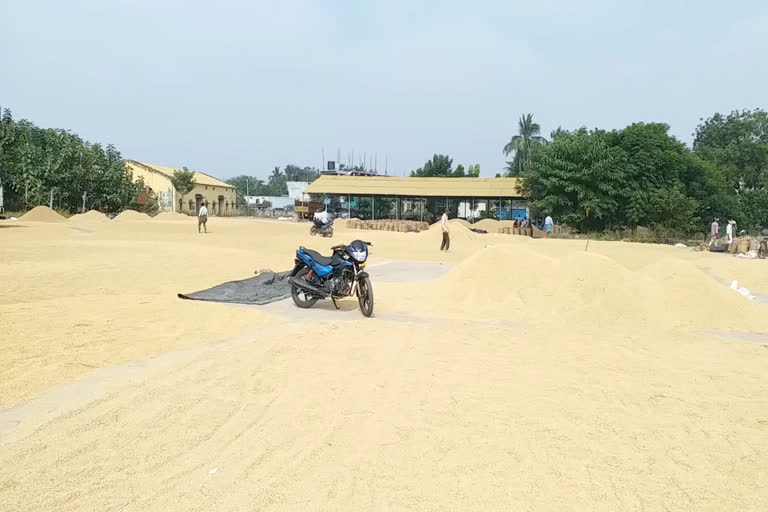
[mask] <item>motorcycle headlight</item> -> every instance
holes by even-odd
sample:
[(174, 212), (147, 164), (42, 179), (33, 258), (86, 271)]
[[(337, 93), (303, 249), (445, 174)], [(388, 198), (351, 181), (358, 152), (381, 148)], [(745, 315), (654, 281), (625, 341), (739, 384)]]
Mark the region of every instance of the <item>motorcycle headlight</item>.
[(354, 250), (350, 252), (352, 256), (356, 261), (361, 263), (365, 261), (367, 257), (367, 251), (361, 250)]

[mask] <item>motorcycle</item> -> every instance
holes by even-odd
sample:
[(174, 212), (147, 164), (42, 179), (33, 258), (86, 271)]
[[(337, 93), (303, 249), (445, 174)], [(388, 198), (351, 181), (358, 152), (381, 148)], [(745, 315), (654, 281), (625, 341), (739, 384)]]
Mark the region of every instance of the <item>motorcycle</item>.
[(310, 235), (314, 236), (315, 235), (319, 234), (324, 237), (333, 237), (333, 220), (331, 219), (326, 223), (319, 219), (314, 219), (313, 225), (310, 229)]
[(760, 259), (764, 259), (768, 258), (768, 239), (764, 238), (763, 238), (759, 241), (758, 250), (758, 258)]
[(296, 252), (295, 266), (289, 278), (292, 288), (291, 293), (294, 303), (300, 308), (310, 308), (320, 299), (331, 298), (335, 307), (339, 310), (336, 300), (344, 297), (357, 296), (361, 312), (366, 318), (373, 314), (373, 292), (368, 273), (365, 271), (369, 242), (356, 240), (348, 245), (337, 245), (331, 248), (333, 252), (332, 256), (324, 256), (315, 251), (301, 247)]

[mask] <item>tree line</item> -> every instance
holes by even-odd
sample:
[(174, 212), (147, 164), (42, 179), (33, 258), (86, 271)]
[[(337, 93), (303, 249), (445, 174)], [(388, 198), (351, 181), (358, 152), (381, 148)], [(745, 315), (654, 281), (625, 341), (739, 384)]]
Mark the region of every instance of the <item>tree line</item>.
[(241, 206), (245, 205), (245, 196), (288, 196), (288, 190), (287, 183), (293, 181), (312, 182), (320, 176), (320, 170), (313, 167), (302, 167), (292, 164), (287, 164), (282, 171), (279, 166), (275, 166), (267, 180), (255, 176), (243, 174), (226, 180), (230, 184), (237, 188), (237, 205)]
[(539, 135), (540, 129), (529, 114), (521, 118), (517, 134), (504, 148), (504, 154), (514, 156), (507, 164), (505, 175), (522, 177), (521, 193), (530, 199), (533, 217), (548, 215), (583, 232), (625, 229), (635, 229), (639, 226), (689, 233), (704, 230), (715, 217), (722, 222), (733, 218), (741, 229), (757, 232), (768, 225), (768, 114), (762, 110), (733, 111), (728, 115), (717, 114), (701, 122), (696, 130), (692, 148), (670, 135), (668, 125), (661, 123), (636, 123), (619, 130), (581, 129), (570, 131), (557, 128), (548, 140)]
[(434, 154), (433, 158), (429, 160), (421, 167), (415, 170), (411, 171), (410, 176), (413, 177), (479, 177), (480, 171), (480, 164), (470, 165), (467, 170), (462, 164), (457, 165), (456, 169), (453, 169), (453, 159), (446, 155), (440, 154)]
[(3, 188), (4, 206), (7, 211), (19, 211), (43, 204), (73, 213), (81, 210), (84, 203), (87, 209), (97, 209), (103, 211), (120, 211), (129, 207), (144, 211), (156, 206), (156, 202), (145, 194), (143, 181), (134, 182), (119, 151), (112, 145), (104, 146), (86, 141), (70, 131), (58, 129), (43, 129), (26, 120), (14, 121), (10, 109), (3, 109), (0, 118), (0, 184)]

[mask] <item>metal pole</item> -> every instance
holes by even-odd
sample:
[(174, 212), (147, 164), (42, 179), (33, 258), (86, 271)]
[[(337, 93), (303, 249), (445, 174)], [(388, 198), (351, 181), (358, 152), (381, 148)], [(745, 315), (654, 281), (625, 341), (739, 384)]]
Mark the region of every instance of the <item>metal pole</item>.
[(348, 218), (351, 218), (351, 195), (348, 194)]
[(424, 198), (422, 197), (420, 197), (420, 202), (421, 216), (421, 220), (423, 223), (424, 219)]
[(395, 197), (396, 205), (396, 220), (399, 220), (399, 200), (397, 196)]
[(375, 220), (375, 196), (372, 195), (372, 220)]

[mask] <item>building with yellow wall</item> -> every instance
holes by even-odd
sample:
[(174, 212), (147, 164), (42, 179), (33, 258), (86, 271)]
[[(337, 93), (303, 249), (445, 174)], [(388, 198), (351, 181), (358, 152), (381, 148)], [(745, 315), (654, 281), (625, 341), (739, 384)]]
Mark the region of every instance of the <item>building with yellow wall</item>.
[(125, 161), (135, 180), (141, 177), (146, 185), (157, 195), (161, 211), (174, 211), (196, 216), (201, 205), (205, 202), (211, 216), (228, 216), (236, 214), (236, 189), (231, 185), (207, 174), (195, 171), (194, 175), (195, 187), (191, 192), (182, 196), (174, 189), (171, 180), (175, 171), (179, 169), (131, 160)]

